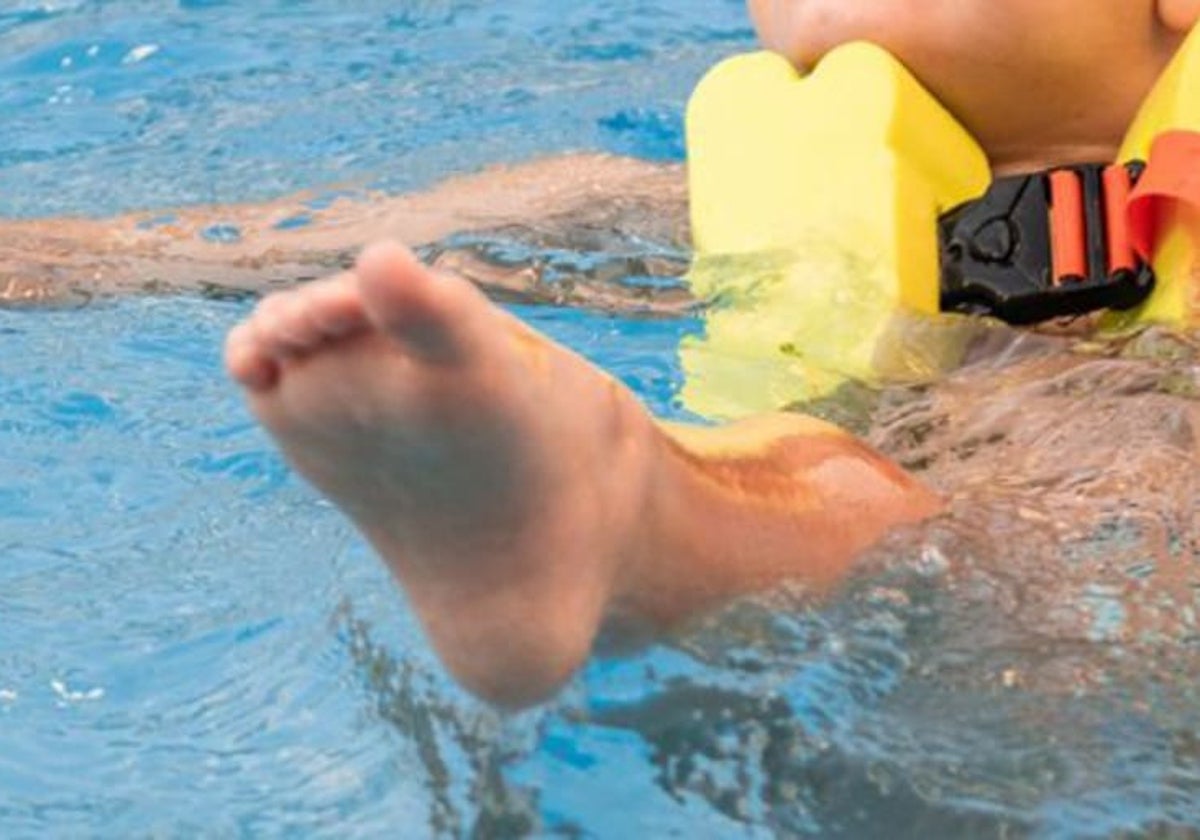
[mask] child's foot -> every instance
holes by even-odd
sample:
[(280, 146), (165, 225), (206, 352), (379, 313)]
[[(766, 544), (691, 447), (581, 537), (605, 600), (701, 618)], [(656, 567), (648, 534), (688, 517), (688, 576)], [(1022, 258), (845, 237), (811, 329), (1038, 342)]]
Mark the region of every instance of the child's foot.
[(627, 391), (575, 355), (543, 338), (489, 302), (465, 280), (433, 274), (401, 247), (384, 243), (366, 251), (354, 272), (270, 297), (228, 337), (228, 370), (246, 390), (250, 405), (300, 472), (338, 504), (357, 524), (399, 577), (441, 657), (468, 688), (501, 705), (529, 703), (553, 691), (585, 659), (629, 553), (643, 502), (654, 429), (648, 416)]

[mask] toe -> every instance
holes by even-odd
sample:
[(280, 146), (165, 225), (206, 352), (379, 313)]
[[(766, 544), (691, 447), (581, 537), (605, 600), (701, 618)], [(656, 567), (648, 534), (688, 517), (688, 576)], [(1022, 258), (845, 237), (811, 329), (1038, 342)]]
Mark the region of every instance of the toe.
[(245, 388), (257, 391), (268, 389), (277, 381), (279, 373), (278, 365), (262, 348), (257, 339), (255, 330), (247, 323), (242, 323), (233, 328), (228, 335), (225, 344), (225, 364), (231, 376)]
[(250, 322), (259, 343), (265, 353), (277, 360), (282, 360), (305, 353), (321, 340), (321, 334), (313, 322), (310, 309), (305, 303), (306, 289), (297, 289), (271, 294), (260, 302)]
[(364, 328), (369, 324), (355, 277), (347, 273), (332, 278), (316, 281), (299, 288), (270, 295), (260, 303), (252, 320), (252, 324), (266, 353), (279, 360), (311, 353), (327, 342), (338, 339)]
[(313, 283), (308, 289), (311, 320), (312, 325), (324, 339), (335, 339), (344, 337), (364, 328), (369, 324), (355, 275), (349, 272), (334, 277)]
[(431, 362), (455, 362), (471, 350), (479, 333), (474, 327), (481, 312), (490, 306), (485, 297), (467, 281), (454, 276), (437, 275), (421, 263), (410, 250), (391, 241), (372, 245), (360, 256), (356, 269), (363, 306), (371, 322), (414, 355)]
[(282, 363), (313, 353), (324, 344), (349, 335), (369, 325), (354, 275), (347, 273), (298, 288), (269, 295), (260, 302), (249, 319), (231, 330), (225, 345), (226, 365), (232, 377), (248, 389), (260, 390), (271, 387), (279, 378)]

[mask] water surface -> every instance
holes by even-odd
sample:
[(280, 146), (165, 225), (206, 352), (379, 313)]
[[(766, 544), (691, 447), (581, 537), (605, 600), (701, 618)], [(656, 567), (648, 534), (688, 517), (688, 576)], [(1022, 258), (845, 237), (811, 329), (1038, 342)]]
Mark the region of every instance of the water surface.
[[(947, 490), (951, 515), (882, 546), (843, 595), (820, 606), (784, 594), (716, 616), (684, 638), (625, 659), (594, 663), (555, 704), (516, 719), (502, 719), (465, 697), (438, 669), (398, 591), (343, 520), (285, 467), (219, 370), (220, 337), (253, 303), (248, 298), (175, 295), (99, 301), (76, 309), (0, 311), (0, 835), (8, 837), (162, 835), (732, 837), (1106, 836), (1200, 830), (1200, 751), (1195, 698), (1197, 503), (1195, 440), (1197, 363), (1187, 351), (1143, 341), (1113, 358), (1015, 349), (938, 389), (867, 390), (823, 407)], [(751, 43), (739, 1), (611, 0), (576, 4), (458, 0), (232, 3), (219, 0), (13, 0), (0, 13), (0, 211), (9, 216), (86, 215), (278, 196), (299, 189), (413, 188), (486, 163), (575, 148), (679, 159), (683, 97), (706, 65)], [(661, 414), (680, 417), (677, 342), (701, 328), (693, 317), (627, 318), (539, 305), (516, 309), (526, 320), (613, 370)], [(613, 255), (499, 239), (466, 244), (500, 262), (538, 261), (562, 274), (607, 270)], [(668, 242), (632, 242), (630, 265), (679, 257)]]

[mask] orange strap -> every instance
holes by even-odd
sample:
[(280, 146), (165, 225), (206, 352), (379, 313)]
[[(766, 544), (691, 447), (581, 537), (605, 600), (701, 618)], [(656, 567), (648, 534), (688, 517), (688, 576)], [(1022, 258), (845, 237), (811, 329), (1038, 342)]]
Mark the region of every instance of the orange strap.
[(1085, 280), (1088, 276), (1087, 231), (1083, 186), (1079, 173), (1068, 169), (1061, 169), (1049, 173), (1050, 203), (1050, 222), (1052, 277), (1054, 285)]
[(1110, 277), (1120, 272), (1137, 272), (1138, 260), (1131, 242), (1129, 224), (1129, 205), (1132, 188), (1130, 171), (1125, 165), (1115, 164), (1106, 167), (1102, 173), (1104, 218), (1107, 243), (1107, 270)]
[(1159, 232), (1159, 225), (1166, 202), (1174, 201), (1189, 205), (1200, 211), (1200, 132), (1177, 130), (1163, 133), (1154, 140), (1145, 169), (1131, 194), (1128, 207), (1129, 231), (1130, 242), (1139, 255), (1148, 262), (1153, 258)]

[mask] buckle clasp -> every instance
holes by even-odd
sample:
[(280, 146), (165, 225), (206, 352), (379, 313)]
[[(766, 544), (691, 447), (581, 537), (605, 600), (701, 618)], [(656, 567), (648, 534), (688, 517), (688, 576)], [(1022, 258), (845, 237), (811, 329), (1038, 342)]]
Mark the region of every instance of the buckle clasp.
[(1130, 193), (1143, 167), (1138, 163), (1126, 165), (1085, 164), (1032, 175), (998, 178), (984, 196), (944, 214), (938, 225), (941, 256), (941, 309), (951, 311), (992, 315), (1012, 324), (1030, 324), (1062, 316), (1079, 315), (1103, 308), (1129, 309), (1146, 299), (1154, 285), (1153, 269), (1136, 255), (1130, 239), (1126, 213)]

